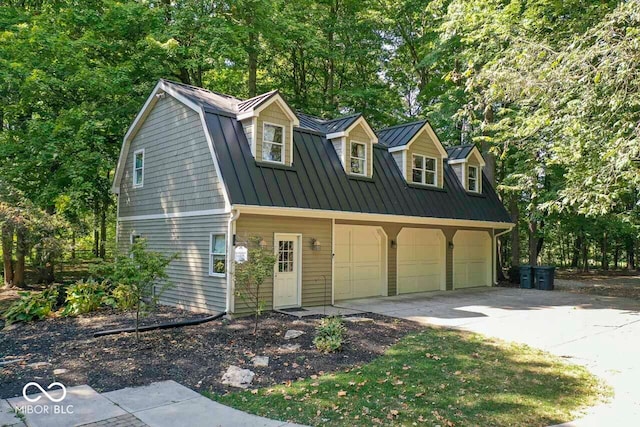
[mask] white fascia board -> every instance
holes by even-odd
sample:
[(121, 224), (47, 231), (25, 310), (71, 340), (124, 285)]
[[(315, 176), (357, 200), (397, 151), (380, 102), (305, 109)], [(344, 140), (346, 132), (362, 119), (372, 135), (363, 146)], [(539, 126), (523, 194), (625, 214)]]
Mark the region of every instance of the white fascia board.
[(466, 163), (467, 161), (466, 157), (465, 159), (458, 159), (448, 160), (448, 164), (457, 164)]
[(247, 205), (232, 205), (232, 210), (237, 209), (239, 212), (249, 214), (268, 215), (315, 218), (380, 222), (402, 223), (441, 226), (446, 226), (476, 228), (490, 228), (509, 229), (513, 228), (514, 224), (509, 222), (498, 222), (488, 221), (466, 220), (447, 218), (421, 217), (397, 215), (362, 213), (314, 209), (278, 207)]
[(402, 146), (392, 147), (387, 150), (391, 153), (392, 153), (400, 151), (404, 151), (408, 150), (408, 145), (404, 145)]

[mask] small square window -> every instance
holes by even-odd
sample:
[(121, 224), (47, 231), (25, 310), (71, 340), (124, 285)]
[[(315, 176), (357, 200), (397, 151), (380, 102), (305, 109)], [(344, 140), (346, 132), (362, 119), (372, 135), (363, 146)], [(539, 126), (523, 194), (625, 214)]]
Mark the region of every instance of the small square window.
[(437, 186), (437, 164), (438, 160), (435, 158), (414, 154), (413, 153), (412, 162), (412, 181), (416, 183), (434, 186)]

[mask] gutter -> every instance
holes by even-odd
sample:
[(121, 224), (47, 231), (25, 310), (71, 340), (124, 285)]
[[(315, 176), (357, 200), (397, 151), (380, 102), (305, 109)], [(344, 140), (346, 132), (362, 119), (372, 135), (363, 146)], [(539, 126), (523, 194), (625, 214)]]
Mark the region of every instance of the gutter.
[(226, 281), (227, 279), (226, 300), (226, 312), (231, 314), (234, 310), (234, 286), (233, 286), (235, 251), (235, 240), (236, 222), (240, 215), (240, 210), (232, 208), (227, 227), (227, 252), (229, 255), (227, 262), (227, 274)]

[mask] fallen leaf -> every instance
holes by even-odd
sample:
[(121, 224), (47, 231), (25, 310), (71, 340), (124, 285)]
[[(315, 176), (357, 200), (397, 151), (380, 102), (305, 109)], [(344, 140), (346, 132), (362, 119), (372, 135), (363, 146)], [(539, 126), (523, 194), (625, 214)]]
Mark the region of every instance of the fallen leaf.
[(337, 397), (343, 397), (347, 395), (347, 392), (343, 390), (339, 390), (341, 391), (338, 391), (337, 395), (339, 396)]

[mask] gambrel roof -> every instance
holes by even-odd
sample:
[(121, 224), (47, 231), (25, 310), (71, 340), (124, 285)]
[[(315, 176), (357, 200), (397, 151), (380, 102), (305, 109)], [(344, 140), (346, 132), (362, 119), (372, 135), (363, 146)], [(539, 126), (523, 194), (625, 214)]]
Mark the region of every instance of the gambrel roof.
[[(397, 147), (407, 143), (423, 128), (429, 125), (425, 120), (379, 131), (377, 136), (383, 144), (372, 144), (373, 177), (369, 178), (351, 176), (346, 173), (332, 142), (326, 137), (348, 130), (358, 122), (367, 124), (360, 113), (333, 120), (325, 120), (296, 111), (293, 132), (293, 162), (291, 166), (256, 162), (238, 117), (276, 95), (276, 91), (245, 101), (229, 96), (186, 85), (163, 80), (159, 83), (149, 100), (155, 96), (156, 91), (165, 91), (200, 112), (216, 167), (224, 184), (229, 205), (307, 209), (348, 212), (479, 221), (503, 224), (505, 228), (510, 228), (510, 217), (487, 179), (483, 175), (482, 193), (472, 195), (464, 189), (451, 166), (443, 161), (444, 173), (443, 188), (428, 188), (407, 183), (388, 146)], [(125, 138), (123, 154), (128, 140), (135, 132), (135, 122)], [(117, 171), (114, 189), (119, 185), (119, 176)], [(450, 157), (459, 148), (452, 147)]]

